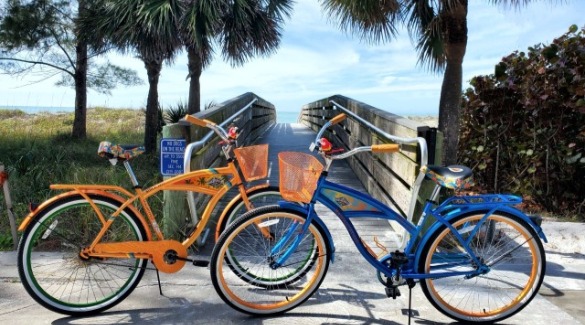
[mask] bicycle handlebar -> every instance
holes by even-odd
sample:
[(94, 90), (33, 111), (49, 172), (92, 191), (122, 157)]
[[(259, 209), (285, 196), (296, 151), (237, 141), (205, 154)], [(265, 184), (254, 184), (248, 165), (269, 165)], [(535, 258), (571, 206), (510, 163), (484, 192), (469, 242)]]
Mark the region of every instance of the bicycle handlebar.
[(211, 129), (223, 140), (229, 143), (230, 142), (230, 138), (227, 132), (220, 126), (211, 121), (204, 119), (200, 119), (191, 115), (185, 115), (184, 120), (192, 124), (197, 125), (202, 127), (206, 127)]
[(183, 118), (187, 121), (192, 124), (197, 125), (203, 127), (208, 127), (208, 124), (210, 124), (214, 125), (215, 123), (211, 121), (204, 119), (200, 119), (191, 115), (187, 115)]
[(332, 125), (338, 124), (339, 123), (346, 119), (346, 114), (342, 113), (337, 115), (329, 121), (331, 124)]
[(400, 149), (400, 145), (396, 144), (382, 144), (380, 145), (364, 146), (358, 147), (346, 152), (340, 154), (334, 155), (326, 155), (324, 159), (334, 160), (338, 160), (347, 158), (351, 156), (360, 152), (374, 152), (380, 153), (385, 152), (389, 153), (398, 152)]
[(319, 142), (325, 130), (331, 126), (339, 123), (346, 119), (346, 114), (342, 113), (337, 115), (328, 121), (322, 126), (310, 147), (310, 151), (312, 152), (317, 146), (318, 148), (320, 144)]
[(397, 152), (400, 150), (400, 146), (396, 144), (382, 144), (378, 145), (372, 145), (371, 147), (371, 151), (374, 152), (387, 152), (391, 153), (393, 152)]
[[(400, 145), (396, 144), (382, 144), (378, 145), (366, 146), (356, 148), (344, 153), (333, 156), (329, 154), (332, 153), (328, 148), (326, 154), (329, 158), (334, 160), (347, 158), (348, 157), (359, 152), (370, 151), (377, 153), (389, 152), (387, 153), (398, 152), (400, 149)], [(311, 144), (310, 149), (312, 151), (318, 147), (321, 152), (321, 137), (325, 130), (331, 126), (339, 123), (346, 119), (347, 117), (345, 113), (342, 113), (337, 115), (323, 125), (316, 136), (315, 141)]]

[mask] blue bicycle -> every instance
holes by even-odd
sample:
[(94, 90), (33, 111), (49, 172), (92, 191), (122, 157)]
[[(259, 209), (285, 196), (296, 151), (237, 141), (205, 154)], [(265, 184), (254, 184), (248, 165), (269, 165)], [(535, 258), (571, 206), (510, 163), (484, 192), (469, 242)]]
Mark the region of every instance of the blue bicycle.
[[(279, 153), (280, 191), (285, 200), (276, 205), (263, 207), (247, 212), (223, 233), (213, 251), (210, 268), (214, 287), (223, 300), (237, 310), (254, 315), (269, 315), (285, 312), (303, 303), (317, 290), (324, 278), (330, 261), (334, 261), (334, 245), (329, 231), (314, 209), (315, 203), (320, 202), (334, 212), (344, 225), (361, 254), (378, 272), (378, 279), (384, 286), (388, 296), (394, 298), (399, 295), (399, 286), (413, 287), (419, 283), (427, 299), (442, 313), (458, 321), (480, 323), (492, 323), (508, 318), (523, 309), (537, 294), (545, 274), (545, 254), (542, 243), (546, 238), (541, 228), (527, 216), (512, 206), (522, 202), (518, 196), (497, 194), (451, 197), (439, 204), (436, 200), (441, 187), (460, 189), (470, 185), (472, 173), (469, 168), (462, 166), (443, 167), (427, 165), (426, 144), (422, 138), (408, 139), (395, 137), (396, 143), (355, 148), (345, 153), (336, 153), (327, 140), (321, 137), (326, 128), (343, 120), (346, 116), (342, 114), (325, 123), (310, 148), (317, 149), (325, 162), (324, 166), (312, 155), (293, 152)], [(420, 220), (416, 225), (377, 200), (365, 194), (327, 180), (328, 172), (333, 160), (343, 159), (364, 151), (381, 152), (398, 152), (402, 145), (418, 143), (421, 150), (421, 172), (416, 182), (416, 190), (425, 177), (437, 183), (435, 190), (424, 206)], [(361, 239), (352, 221), (361, 217), (378, 218), (396, 221), (409, 234), (401, 249), (379, 256)], [(427, 218), (433, 218), (432, 226), (425, 226)]]

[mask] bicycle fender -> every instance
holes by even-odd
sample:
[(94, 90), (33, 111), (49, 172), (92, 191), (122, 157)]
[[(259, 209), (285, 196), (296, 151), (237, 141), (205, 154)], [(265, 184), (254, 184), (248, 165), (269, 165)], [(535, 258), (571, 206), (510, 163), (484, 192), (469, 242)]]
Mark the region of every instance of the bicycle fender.
[[(233, 206), (234, 206), (242, 200), (242, 196), (239, 192), (226, 206), (222, 212), (222, 213), (218, 219), (216, 228), (215, 233), (215, 241), (216, 243), (218, 239), (221, 234), (220, 231), (220, 227), (223, 222), (223, 220), (227, 215), (228, 211), (230, 211)], [(270, 184), (266, 183), (267, 184), (263, 184), (259, 185), (246, 189), (246, 194), (250, 194), (255, 191), (266, 188), (270, 187)]]
[[(333, 239), (330, 232), (320, 217), (314, 212), (313, 221), (317, 223), (325, 233), (326, 237), (327, 237), (328, 249), (331, 253), (330, 256), (332, 264), (334, 262), (335, 252), (335, 247), (333, 243)], [(281, 208), (285, 209), (292, 210), (302, 213), (306, 215), (308, 214), (307, 205), (301, 205), (297, 203), (285, 201), (279, 201), (278, 204)]]
[[(112, 199), (119, 202), (121, 206), (127, 200), (122, 197), (112, 193), (96, 190), (85, 190), (81, 191), (71, 191), (60, 194), (50, 198), (37, 207), (34, 211), (30, 212), (24, 219), (19, 226), (18, 231), (23, 232), (36, 217), (39, 213), (43, 211), (54, 203), (65, 198), (80, 194), (82, 192), (86, 194), (92, 194), (101, 195)], [(141, 214), (132, 204), (127, 207), (129, 209), (137, 216), (145, 230), (146, 231), (148, 240), (152, 240), (152, 234), (149, 226), (145, 223), (144, 219)]]
[[(494, 212), (501, 211), (515, 216), (526, 222), (529, 226), (533, 228), (541, 239), (546, 243), (549, 243), (541, 227), (534, 223), (529, 217), (519, 210), (513, 207), (505, 205), (490, 209), (486, 209), (486, 207), (476, 206), (478, 207), (468, 206), (453, 210), (443, 217), (448, 221), (450, 221), (459, 216), (465, 214), (476, 212), (486, 213), (486, 210)], [(420, 253), (422, 249), (430, 239), (431, 235), (443, 224), (435, 222), (424, 235), (416, 249), (416, 257), (415, 265), (418, 265)]]
[[(468, 214), (466, 213), (481, 211), (485, 214), (485, 211), (489, 210), (495, 212), (499, 211), (513, 215), (523, 220), (536, 231), (539, 237), (546, 243), (549, 243), (541, 227), (532, 221), (529, 217), (519, 210), (513, 207), (506, 205), (502, 205), (492, 209), (487, 209), (484, 205), (483, 207), (479, 206), (476, 207), (472, 206), (468, 206), (460, 208), (448, 213), (445, 217), (446, 220), (449, 221), (459, 216), (464, 213)], [(430, 236), (441, 224), (438, 223), (433, 225), (425, 235), (423, 238), (423, 240)]]

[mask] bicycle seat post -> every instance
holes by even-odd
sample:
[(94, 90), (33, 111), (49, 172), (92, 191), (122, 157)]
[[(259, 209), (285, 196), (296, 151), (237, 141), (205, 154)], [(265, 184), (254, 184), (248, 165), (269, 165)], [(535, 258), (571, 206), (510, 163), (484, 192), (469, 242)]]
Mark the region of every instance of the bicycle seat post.
[(132, 184), (134, 188), (140, 187), (140, 186), (131, 166), (129, 162), (129, 160), (124, 160), (123, 164), (126, 169), (127, 172), (130, 177)]

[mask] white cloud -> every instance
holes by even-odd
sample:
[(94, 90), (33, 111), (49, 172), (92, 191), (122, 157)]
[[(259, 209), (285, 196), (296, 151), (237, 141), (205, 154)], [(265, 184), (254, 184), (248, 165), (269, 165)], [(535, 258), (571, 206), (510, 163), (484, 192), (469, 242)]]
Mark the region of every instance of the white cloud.
[[(338, 30), (337, 24), (326, 19), (317, 0), (299, 0), (295, 3), (293, 16), (286, 22), (281, 46), (278, 52), (267, 58), (257, 58), (240, 67), (233, 68), (218, 55), (201, 76), (202, 104), (210, 101), (221, 102), (250, 91), (275, 104), (278, 110), (296, 111), (305, 104), (335, 94), (341, 94), (399, 114), (437, 114), (442, 77), (424, 70), (417, 63), (417, 55), (407, 33), (402, 31), (398, 38), (386, 44), (374, 45), (363, 42)], [(468, 19), (469, 35), (467, 51), (464, 63), (464, 82), (478, 74), (489, 74), (502, 57), (516, 50), (521, 50), (540, 42), (548, 43), (568, 30), (570, 24), (585, 25), (585, 2), (578, 0), (554, 2), (532, 2), (518, 10), (502, 8), (485, 1), (470, 1)], [(52, 87), (54, 79), (35, 86), (22, 87), (28, 80), (0, 76), (0, 105), (51, 106), (73, 106), (74, 94), (71, 89)], [(159, 84), (160, 104), (168, 105), (187, 100), (188, 90), (186, 55), (182, 54), (175, 61), (174, 65), (163, 67)], [(147, 84), (140, 86), (116, 89), (110, 97), (90, 92), (87, 98), (90, 104), (117, 107), (141, 107), (145, 105), (148, 88)], [(112, 62), (135, 69), (146, 83), (147, 79), (142, 62), (131, 57), (112, 54), (110, 58)]]

